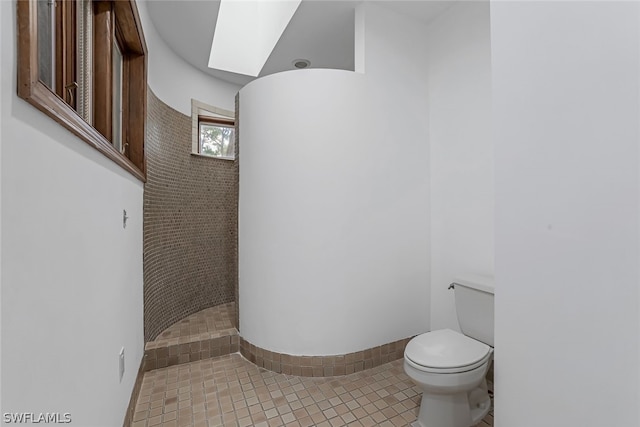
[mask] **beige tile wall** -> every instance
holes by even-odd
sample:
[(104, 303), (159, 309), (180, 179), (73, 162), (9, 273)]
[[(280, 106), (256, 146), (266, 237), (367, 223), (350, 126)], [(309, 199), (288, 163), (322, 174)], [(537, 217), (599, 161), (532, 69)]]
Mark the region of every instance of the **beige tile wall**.
[(237, 240), (238, 162), (192, 155), (191, 130), (191, 118), (172, 109), (160, 100), (149, 89), (146, 144), (147, 176), (144, 193), (144, 313), (145, 341), (151, 341), (164, 329), (182, 319), (205, 308), (234, 301), (237, 278)]

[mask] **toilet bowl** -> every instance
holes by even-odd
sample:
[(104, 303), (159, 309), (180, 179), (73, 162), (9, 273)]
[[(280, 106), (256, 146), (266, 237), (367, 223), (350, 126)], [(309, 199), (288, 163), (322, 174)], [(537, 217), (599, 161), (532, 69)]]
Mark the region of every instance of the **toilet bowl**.
[(407, 344), (404, 354), (404, 367), (406, 374), (422, 389), (422, 399), (417, 420), (410, 425), (414, 427), (470, 427), (478, 424), (491, 409), (491, 401), (485, 376), (493, 359), (493, 306), (494, 288), (492, 279), (476, 277), (472, 279), (459, 279), (449, 287), (455, 291), (456, 310), (462, 333), (447, 329), (433, 331), (416, 336)]
[(404, 362), (405, 373), (421, 388), (423, 393), (418, 420), (411, 427), (468, 427), (479, 423), (490, 410), (491, 402), (485, 378), (494, 352), (490, 346), (451, 330), (445, 329), (420, 335), (411, 340), (405, 349)]

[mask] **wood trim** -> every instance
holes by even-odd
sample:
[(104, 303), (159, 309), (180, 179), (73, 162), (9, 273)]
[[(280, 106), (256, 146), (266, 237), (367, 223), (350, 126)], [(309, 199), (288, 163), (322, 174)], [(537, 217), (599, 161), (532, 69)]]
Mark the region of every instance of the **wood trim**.
[(93, 3), (94, 11), (94, 49), (93, 62), (94, 66), (93, 119), (93, 125), (108, 141), (112, 141), (112, 112), (113, 107), (112, 102), (113, 98), (112, 94), (113, 86), (112, 52), (115, 33), (112, 10), (112, 3), (107, 1), (98, 1)]
[(133, 120), (130, 115), (131, 97), (131, 93), (130, 89), (131, 85), (130, 79), (130, 75), (131, 62), (123, 54), (122, 71), (122, 91), (121, 95), (122, 99), (122, 115), (121, 119), (123, 152), (127, 157), (131, 159), (130, 155), (132, 148), (130, 143), (133, 139), (130, 137), (132, 128), (136, 126), (137, 117)]
[[(146, 182), (146, 169), (144, 151), (144, 146), (146, 115), (146, 56), (141, 56), (134, 62), (137, 75), (139, 79), (131, 93), (128, 106), (131, 110), (129, 126), (136, 131), (130, 131), (130, 136), (135, 138), (136, 144), (130, 145), (138, 147), (131, 154), (131, 160), (118, 152), (104, 135), (78, 115), (76, 111), (60, 97), (39, 80), (38, 71), (37, 20), (37, 0), (17, 0), (16, 8), (17, 22), (17, 91), (19, 96), (60, 124), (141, 181)], [(132, 0), (126, 3), (130, 5), (130, 13), (133, 13), (139, 35), (142, 35), (140, 23), (135, 4)], [(144, 53), (146, 53), (145, 39), (141, 37), (140, 44)], [(110, 109), (107, 117), (111, 120)], [(94, 112), (98, 107), (94, 103)], [(109, 57), (109, 71), (111, 59)]]
[(64, 100), (66, 101), (64, 94), (64, 85), (66, 61), (64, 60), (65, 56), (66, 42), (67, 35), (65, 31), (66, 27), (65, 0), (55, 0), (55, 6), (54, 11), (56, 15), (55, 38), (55, 74), (53, 79), (55, 83), (54, 92)]
[(139, 55), (146, 55), (146, 45), (143, 37), (141, 36), (138, 12), (135, 2), (130, 1), (115, 1), (113, 4), (114, 12), (120, 24), (119, 27), (122, 32), (122, 40), (126, 41), (123, 46), (127, 52)]
[[(115, 34), (123, 56), (123, 128), (122, 133), (126, 156), (146, 174), (146, 159), (144, 153), (144, 145), (146, 121), (146, 102), (147, 78), (146, 43), (138, 31), (141, 26), (135, 2), (128, 1), (113, 2), (113, 13), (115, 13)], [(139, 141), (139, 143), (130, 143), (133, 141)]]
[[(133, 163), (137, 165), (144, 174), (146, 174), (146, 160), (144, 147), (147, 112), (147, 98), (146, 94), (147, 86), (146, 72), (147, 68), (146, 56), (139, 55), (132, 57), (127, 57), (126, 62), (129, 83), (128, 90), (129, 94), (127, 106), (128, 110), (128, 121), (126, 124), (126, 132), (125, 137), (129, 147), (128, 157)], [(128, 143), (131, 141), (141, 141), (141, 143), (135, 144)]]
[(60, 35), (56, 39), (56, 53), (55, 93), (75, 109), (77, 108), (76, 103), (76, 96), (77, 90), (70, 91), (66, 89), (76, 81), (76, 35), (77, 31), (76, 24), (76, 0), (56, 0), (56, 10), (57, 18), (56, 33)]
[(18, 0), (17, 5), (18, 35), (18, 70), (17, 74), (18, 84), (18, 95), (27, 100), (31, 97), (34, 87), (38, 81), (38, 63), (37, 56), (38, 52), (37, 39), (37, 15), (36, 6), (31, 0)]
[(142, 181), (146, 181), (145, 175), (128, 159), (120, 154), (105, 137), (85, 121), (67, 104), (42, 83), (38, 81), (32, 90), (32, 95), (27, 101), (51, 117), (57, 122), (79, 137), (110, 159)]
[(203, 115), (199, 115), (198, 118), (198, 122), (200, 123), (204, 123), (224, 126), (229, 127), (235, 127), (235, 120), (233, 119), (229, 119), (207, 116)]
[[(76, 0), (71, 1), (65, 1), (65, 68), (64, 72), (65, 80), (62, 90), (65, 92), (63, 98), (75, 111), (77, 108), (77, 95), (78, 91), (77, 74), (77, 56), (76, 52), (77, 48), (77, 11)], [(76, 85), (71, 89), (66, 89), (71, 85)]]

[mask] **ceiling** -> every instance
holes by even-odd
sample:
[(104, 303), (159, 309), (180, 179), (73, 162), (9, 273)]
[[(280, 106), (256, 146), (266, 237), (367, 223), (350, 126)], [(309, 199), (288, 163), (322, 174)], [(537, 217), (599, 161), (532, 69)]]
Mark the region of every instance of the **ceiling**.
[[(297, 59), (308, 59), (312, 68), (354, 69), (354, 25), (355, 7), (363, 1), (343, 0), (303, 0), (261, 71), (259, 77), (283, 71), (295, 69), (292, 62)], [(183, 59), (195, 67), (210, 75), (236, 84), (243, 85), (251, 81), (254, 77), (208, 68), (208, 61), (220, 0), (153, 0), (147, 2), (148, 12), (157, 31), (168, 46)], [(435, 18), (455, 2), (451, 0), (445, 1), (417, 0), (393, 0), (379, 1), (374, 2), (383, 7), (412, 17), (426, 23)]]

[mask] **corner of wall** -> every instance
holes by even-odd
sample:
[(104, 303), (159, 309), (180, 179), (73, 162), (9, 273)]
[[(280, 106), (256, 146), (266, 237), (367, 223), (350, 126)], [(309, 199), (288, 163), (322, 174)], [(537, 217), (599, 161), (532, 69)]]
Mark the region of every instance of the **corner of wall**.
[(428, 83), (429, 119), (431, 220), (431, 323), (433, 329), (458, 328), (454, 296), (447, 288), (456, 276), (471, 274), (491, 274), (493, 270), (493, 144), (490, 125), (491, 117), (491, 80), (489, 11), (487, 2), (455, 4), (429, 23), (425, 47), (428, 53), (428, 65), (425, 72)]
[(354, 41), (355, 44), (354, 49), (354, 58), (355, 66), (354, 71), (358, 73), (365, 73), (365, 24), (366, 26), (365, 17), (365, 10), (366, 4), (363, 2), (358, 5), (355, 10)]

